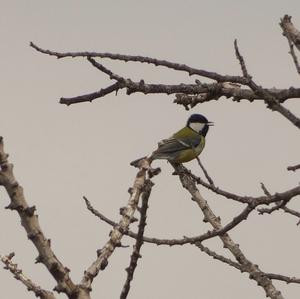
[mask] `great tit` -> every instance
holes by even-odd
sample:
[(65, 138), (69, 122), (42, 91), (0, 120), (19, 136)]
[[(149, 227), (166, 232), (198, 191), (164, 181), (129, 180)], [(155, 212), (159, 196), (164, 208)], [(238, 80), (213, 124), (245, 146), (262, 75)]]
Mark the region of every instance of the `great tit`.
[[(159, 159), (165, 159), (170, 162), (177, 163), (183, 163), (188, 162), (192, 160), (198, 156), (202, 151), (205, 145), (205, 137), (209, 129), (209, 126), (213, 126), (213, 123), (207, 120), (207, 118), (200, 114), (193, 114), (188, 118), (186, 126), (174, 134), (168, 139), (164, 139), (158, 143), (158, 148), (147, 158), (150, 163), (154, 160)], [(143, 158), (131, 162), (131, 165), (136, 166)]]

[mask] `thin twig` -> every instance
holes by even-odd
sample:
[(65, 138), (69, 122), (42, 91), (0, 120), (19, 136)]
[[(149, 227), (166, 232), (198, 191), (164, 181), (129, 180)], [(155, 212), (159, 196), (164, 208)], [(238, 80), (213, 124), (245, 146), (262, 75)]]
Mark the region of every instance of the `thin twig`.
[[(205, 233), (201, 235), (193, 237), (186, 237), (179, 239), (165, 239), (150, 237), (143, 236), (143, 241), (149, 243), (160, 245), (164, 245), (173, 246), (178, 245), (193, 244), (196, 242), (202, 242), (209, 239), (213, 238), (213, 237), (222, 235), (231, 230), (243, 221), (247, 219), (248, 215), (255, 209), (252, 206), (248, 205), (241, 213), (236, 216), (220, 230), (212, 230)], [(113, 227), (117, 227), (117, 223), (108, 218), (94, 208), (88, 200), (84, 198), (88, 209), (93, 214), (101, 220)], [(138, 238), (137, 234), (129, 230), (124, 233), (130, 237), (136, 239)]]
[(186, 72), (190, 75), (197, 75), (208, 78), (214, 80), (218, 82), (230, 82), (242, 84), (245, 84), (246, 80), (242, 77), (238, 76), (225, 75), (221, 75), (217, 73), (190, 67), (184, 64), (175, 63), (164, 60), (160, 60), (155, 58), (140, 56), (128, 55), (108, 53), (90, 52), (67, 52), (63, 53), (44, 49), (38, 46), (31, 42), (30, 46), (39, 52), (59, 58), (72, 57), (91, 57), (108, 58), (114, 60), (118, 60), (126, 62), (136, 62), (143, 63), (152, 64), (156, 66), (162, 66), (178, 71), (182, 71)]
[(202, 163), (199, 157), (196, 157), (197, 161), (203, 172), (206, 178), (210, 184), (210, 185), (215, 186), (215, 185), (212, 178), (211, 177), (208, 173), (206, 169)]
[(300, 185), (283, 192), (277, 192), (272, 195), (255, 197), (249, 196), (243, 196), (229, 192), (218, 187), (207, 183), (199, 177), (193, 174), (188, 170), (184, 167), (182, 167), (183, 171), (188, 175), (191, 176), (196, 183), (201, 185), (217, 194), (218, 194), (224, 197), (241, 203), (245, 203), (257, 206), (265, 204), (266, 205), (284, 200), (290, 200), (300, 194)]
[(214, 258), (239, 270), (244, 273), (243, 268), (240, 263), (234, 261), (219, 254), (218, 254), (202, 244), (203, 243), (198, 242), (194, 244), (201, 250), (201, 251), (206, 253), (208, 255)]
[(300, 67), (297, 56), (294, 50), (294, 46), (292, 42), (288, 36), (289, 35), (286, 35), (290, 49), (289, 53), (291, 54), (294, 64), (298, 73), (299, 75), (300, 73)]
[(17, 264), (12, 262), (12, 259), (14, 255), (14, 253), (12, 253), (6, 256), (1, 256), (0, 254), (0, 259), (5, 266), (4, 269), (6, 269), (10, 271), (14, 276), (17, 280), (21, 281), (26, 287), (28, 291), (30, 291), (34, 292), (35, 296), (40, 298), (43, 299), (54, 299), (56, 298), (52, 292), (43, 289), (28, 278), (24, 275), (23, 271), (19, 268)]
[[(218, 254), (207, 247), (206, 247), (200, 243), (198, 243), (194, 244), (202, 251), (206, 253), (208, 255), (232, 267), (233, 267), (242, 272), (246, 272), (243, 268), (239, 263), (235, 262), (230, 259)], [(290, 277), (278, 274), (270, 273), (265, 273), (266, 276), (270, 279), (274, 280), (278, 280), (286, 282), (287, 284), (292, 283), (300, 284), (300, 279), (295, 277)]]
[(237, 43), (237, 39), (235, 39), (234, 42), (235, 53), (238, 60), (239, 60), (242, 72), (244, 77), (248, 79), (251, 79), (250, 75), (248, 73), (246, 65), (243, 57), (240, 53)]
[(296, 211), (285, 206), (281, 208), (285, 211), (285, 212), (294, 216), (298, 218), (299, 218), (299, 221), (297, 223), (298, 226), (300, 224), (300, 212)]
[(290, 277), (278, 274), (270, 273), (266, 273), (267, 277), (274, 280), (278, 280), (286, 282), (287, 284), (292, 283), (300, 284), (300, 278), (292, 277)]
[(64, 97), (61, 98), (60, 101), (61, 104), (65, 104), (69, 106), (70, 105), (78, 103), (87, 102), (91, 102), (96, 99), (99, 98), (103, 97), (109, 94), (114, 92), (118, 92), (118, 90), (123, 88), (123, 86), (118, 82), (115, 83), (107, 87), (95, 92), (79, 96), (73, 97), (68, 98)]
[(264, 193), (267, 197), (271, 198), (271, 194), (268, 190), (264, 184), (264, 183), (261, 182), (261, 187)]
[(126, 81), (125, 78), (122, 77), (114, 73), (103, 65), (99, 63), (94, 59), (90, 57), (87, 57), (87, 60), (96, 68), (102, 72), (108, 75), (110, 79), (113, 79), (119, 82), (120, 83), (124, 83)]
[(262, 208), (258, 209), (260, 215), (262, 215), (266, 213), (269, 214), (273, 213), (273, 212), (281, 209), (287, 204), (289, 200), (282, 200), (281, 202), (277, 202), (276, 201), (275, 206), (274, 206), (270, 208)]
[(257, 94), (260, 95), (267, 105), (267, 108), (273, 110), (271, 111), (276, 111), (286, 118), (293, 124), (298, 128), (300, 129), (300, 119), (289, 110), (282, 105), (280, 103), (277, 98), (268, 91), (255, 83), (252, 78), (247, 71), (246, 65), (243, 57), (240, 53), (237, 43), (236, 39), (234, 45), (237, 58), (238, 59), (242, 69), (244, 76), (247, 76), (248, 82), (245, 84), (248, 86)]
[(297, 165), (291, 166), (289, 166), (288, 165), (287, 170), (291, 171), (295, 171), (299, 169), (300, 169), (300, 164)]

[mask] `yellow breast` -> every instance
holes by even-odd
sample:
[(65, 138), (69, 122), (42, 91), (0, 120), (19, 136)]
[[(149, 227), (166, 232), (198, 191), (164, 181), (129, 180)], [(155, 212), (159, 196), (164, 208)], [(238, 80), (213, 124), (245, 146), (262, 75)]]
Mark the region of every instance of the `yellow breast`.
[(180, 163), (185, 163), (190, 161), (196, 158), (202, 151), (205, 145), (205, 139), (202, 135), (201, 138), (200, 142), (198, 146), (192, 149), (190, 149), (182, 150), (178, 156), (176, 157), (175, 162)]

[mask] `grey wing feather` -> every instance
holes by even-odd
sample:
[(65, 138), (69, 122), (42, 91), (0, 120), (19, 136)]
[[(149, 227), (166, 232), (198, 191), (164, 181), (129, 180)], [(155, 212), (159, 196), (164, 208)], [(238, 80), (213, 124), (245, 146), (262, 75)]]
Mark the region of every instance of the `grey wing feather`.
[(195, 147), (199, 144), (200, 140), (200, 138), (185, 138), (179, 139), (172, 137), (163, 140), (158, 143), (158, 148), (157, 150), (153, 152), (152, 157), (154, 159), (166, 159), (170, 158), (171, 159), (176, 157), (180, 151), (188, 149)]

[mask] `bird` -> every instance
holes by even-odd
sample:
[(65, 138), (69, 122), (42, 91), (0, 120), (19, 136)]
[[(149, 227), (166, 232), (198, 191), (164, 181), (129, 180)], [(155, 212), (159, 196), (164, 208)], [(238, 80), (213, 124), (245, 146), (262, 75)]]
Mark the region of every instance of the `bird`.
[[(205, 138), (208, 132), (210, 126), (214, 126), (214, 122), (208, 121), (206, 117), (200, 114), (192, 114), (188, 119), (186, 125), (182, 129), (175, 133), (170, 137), (166, 139), (161, 140), (158, 144), (158, 148), (147, 158), (149, 163), (155, 160), (164, 159), (172, 163), (179, 164), (188, 162), (198, 157), (204, 148), (205, 144)], [(137, 166), (139, 162), (147, 157), (144, 157), (131, 162), (131, 165)]]

